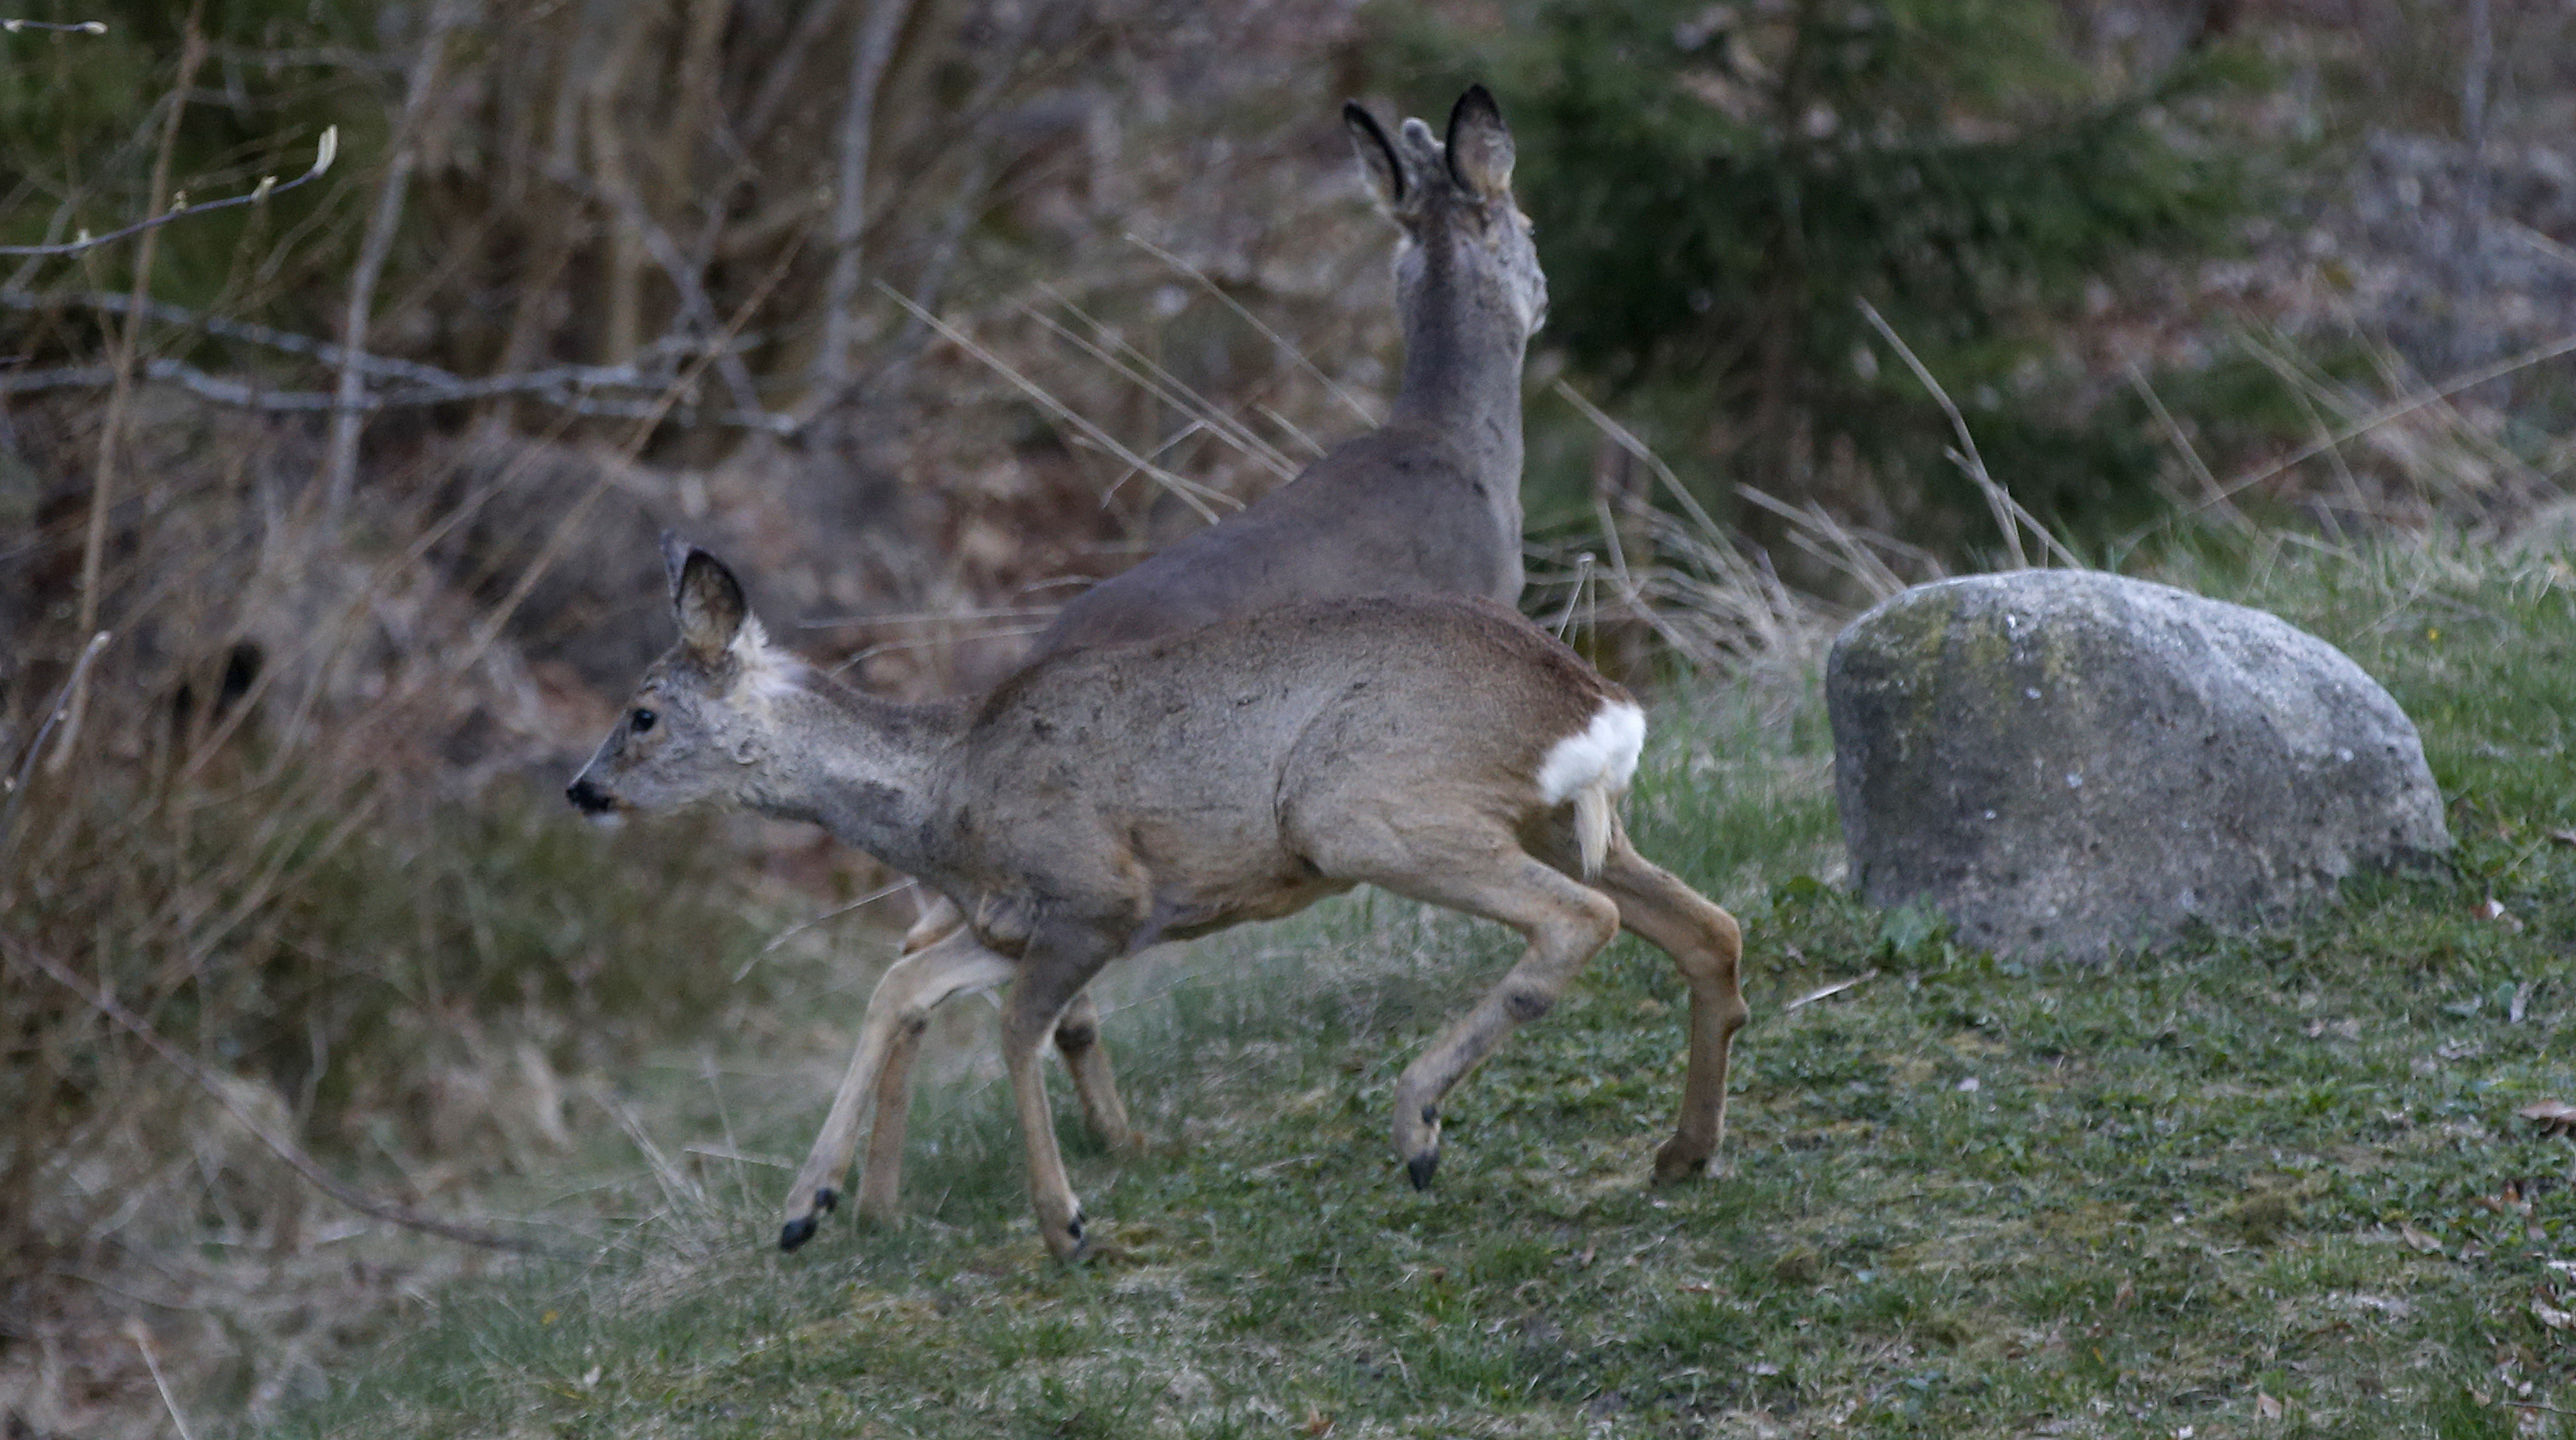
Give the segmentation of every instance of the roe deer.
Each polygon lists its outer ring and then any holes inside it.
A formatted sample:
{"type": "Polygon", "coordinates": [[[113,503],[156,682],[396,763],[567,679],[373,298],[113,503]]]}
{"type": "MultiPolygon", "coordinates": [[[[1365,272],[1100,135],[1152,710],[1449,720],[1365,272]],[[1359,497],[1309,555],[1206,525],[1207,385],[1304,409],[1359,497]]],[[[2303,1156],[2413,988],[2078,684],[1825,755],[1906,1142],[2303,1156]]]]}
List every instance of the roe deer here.
{"type": "Polygon", "coordinates": [[[1091,644],[1161,637],[1274,606],[1327,597],[1434,591],[1479,594],[1514,605],[1523,585],[1521,381],[1526,344],[1545,319],[1547,295],[1529,224],[1509,192],[1515,146],[1491,94],[1478,84],[1454,103],[1444,144],[1421,119],[1406,118],[1392,142],[1364,106],[1345,104],[1345,121],[1382,204],[1404,232],[1395,264],[1405,363],[1392,414],[1382,427],[1344,442],[1246,509],[1187,537],[1069,602],[1035,644],[1039,655],[1091,644]]]}
{"type": "MultiPolygon", "coordinates": [[[[931,1007],[954,994],[1008,985],[1001,1037],[1040,1233],[1054,1255],[1075,1256],[1086,1232],[1052,1133],[1038,1050],[1101,967],[1150,944],[1286,915],[1362,883],[1512,925],[1528,942],[1520,961],[1402,1072],[1396,1090],[1394,1144],[1416,1187],[1428,1187],[1438,1158],[1440,1100],[1516,1026],[1549,1010],[1577,970],[1623,925],[1670,953],[1690,991],[1688,1064],[1677,1130],[1655,1156],[1658,1179],[1697,1173],[1722,1144],[1729,1042],[1747,1016],[1738,983],[1739,929],[1728,914],[1634,852],[1616,813],[1642,744],[1643,714],[1626,692],[1516,613],[1477,596],[1380,597],[1303,603],[1152,642],[1079,649],[1041,659],[983,698],[905,706],[860,693],[770,645],[733,575],[705,551],[667,546],[681,641],[646,673],[629,710],[567,792],[584,811],[656,810],[710,797],[813,823],[946,895],[968,919],[960,931],[897,962],[873,994],[835,1113],[862,1108],[903,1035],[919,1033],[931,1007]]],[[[818,1157],[837,1175],[853,1156],[818,1157]]]]}
{"type": "MultiPolygon", "coordinates": [[[[1065,606],[1033,647],[1038,657],[1085,645],[1156,638],[1298,600],[1425,591],[1481,594],[1511,605],[1521,592],[1521,376],[1527,343],[1543,322],[1548,300],[1529,225],[1509,191],[1516,147],[1492,95],[1478,84],[1454,102],[1443,141],[1421,119],[1405,119],[1393,140],[1357,102],[1344,106],[1344,120],[1379,202],[1403,232],[1394,269],[1406,357],[1393,413],[1383,427],[1347,441],[1247,508],[1102,582],[1065,606]]],[[[1090,1127],[1118,1149],[1136,1143],[1098,1035],[1098,1012],[1087,992],[1073,999],[1056,1036],[1090,1127]]],[[[857,1207],[863,1215],[889,1219],[897,1207],[912,1046],[901,1038],[883,1073],[857,1207]]],[[[859,1114],[835,1107],[789,1200],[782,1244],[791,1251],[813,1233],[818,1214],[835,1206],[859,1114]],[[817,1164],[837,1153],[840,1166],[817,1172],[817,1164]]],[[[953,907],[933,901],[903,943],[906,954],[939,942],[961,924],[953,907]]]]}

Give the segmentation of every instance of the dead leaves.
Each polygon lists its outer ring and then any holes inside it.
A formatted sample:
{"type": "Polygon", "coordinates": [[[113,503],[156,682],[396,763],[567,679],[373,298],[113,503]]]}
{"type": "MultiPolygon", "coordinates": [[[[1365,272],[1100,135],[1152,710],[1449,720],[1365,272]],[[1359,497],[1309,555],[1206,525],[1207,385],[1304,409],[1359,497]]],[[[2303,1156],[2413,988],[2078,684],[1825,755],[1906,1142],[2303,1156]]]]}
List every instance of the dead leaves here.
{"type": "Polygon", "coordinates": [[[2534,1122],[2543,1133],[2576,1138],[2576,1106],[2558,1099],[2546,1099],[2522,1107],[2515,1112],[2520,1117],[2534,1122]]]}

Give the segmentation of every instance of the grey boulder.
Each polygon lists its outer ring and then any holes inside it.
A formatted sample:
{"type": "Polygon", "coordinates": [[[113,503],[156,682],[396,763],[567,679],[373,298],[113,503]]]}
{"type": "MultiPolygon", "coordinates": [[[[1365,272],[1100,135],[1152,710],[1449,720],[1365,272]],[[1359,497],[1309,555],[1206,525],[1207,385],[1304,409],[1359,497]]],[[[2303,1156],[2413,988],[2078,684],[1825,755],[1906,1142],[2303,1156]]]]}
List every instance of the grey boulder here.
{"type": "Polygon", "coordinates": [[[2101,958],[2117,948],[2150,945],[2196,919],[2222,926],[2275,916],[2354,873],[2447,849],[2451,840],[2415,728],[2387,693],[2337,649],[2268,613],[2102,572],[2049,570],[1968,577],[1913,588],[1880,604],[1844,629],[1827,659],[1827,689],[1840,809],[1855,887],[1874,905],[1928,904],[1954,921],[1963,942],[2005,954],[2101,958]]]}

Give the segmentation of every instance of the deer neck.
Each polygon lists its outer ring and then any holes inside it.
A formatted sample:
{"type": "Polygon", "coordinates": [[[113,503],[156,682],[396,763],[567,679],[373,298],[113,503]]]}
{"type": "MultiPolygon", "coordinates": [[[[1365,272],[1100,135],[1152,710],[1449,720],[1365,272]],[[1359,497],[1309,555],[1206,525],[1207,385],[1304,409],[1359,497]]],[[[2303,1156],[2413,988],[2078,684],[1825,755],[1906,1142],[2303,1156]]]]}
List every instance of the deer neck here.
{"type": "Polygon", "coordinates": [[[1442,432],[1465,450],[1499,498],[1507,495],[1516,508],[1522,456],[1521,377],[1528,334],[1512,307],[1477,269],[1464,241],[1451,240],[1426,246],[1419,258],[1422,268],[1402,306],[1405,337],[1404,369],[1390,424],[1410,424],[1442,432]]]}
{"type": "Polygon", "coordinates": [[[905,705],[872,696],[811,673],[777,700],[769,754],[757,768],[746,797],[764,815],[819,823],[837,839],[901,871],[928,879],[936,878],[932,796],[937,765],[966,724],[967,708],[963,702],[905,705]]]}

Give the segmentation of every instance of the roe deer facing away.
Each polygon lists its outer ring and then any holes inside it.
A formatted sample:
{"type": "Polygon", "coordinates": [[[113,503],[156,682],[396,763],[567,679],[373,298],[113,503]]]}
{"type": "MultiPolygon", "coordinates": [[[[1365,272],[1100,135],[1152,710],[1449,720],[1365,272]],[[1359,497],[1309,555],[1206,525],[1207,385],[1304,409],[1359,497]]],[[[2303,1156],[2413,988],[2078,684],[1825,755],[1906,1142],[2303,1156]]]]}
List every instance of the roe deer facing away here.
{"type": "MultiPolygon", "coordinates": [[[[1362,883],[1512,925],[1528,942],[1520,961],[1400,1075],[1393,1138],[1415,1186],[1428,1186],[1438,1159],[1438,1107],[1446,1092],[1519,1024],[1548,1011],[1576,972],[1623,925],[1670,953],[1690,991],[1688,1064],[1676,1133],[1656,1153],[1658,1179],[1699,1172],[1722,1143],[1729,1042],[1747,1016],[1737,980],[1739,933],[1733,918],[1633,851],[1616,812],[1642,743],[1643,715],[1627,694],[1514,612],[1473,596],[1371,597],[1294,605],[1158,641],[1075,650],[1042,659],[982,698],[904,706],[860,693],[771,646],[732,574],[706,552],[667,546],[681,641],[646,673],[629,710],[567,792],[584,811],[657,810],[709,798],[825,825],[840,839],[933,886],[969,917],[963,930],[897,961],[872,996],[836,1112],[861,1109],[901,1044],[950,995],[1006,986],[1001,1041],[1042,1239],[1059,1258],[1079,1253],[1086,1231],[1052,1133],[1038,1052],[1070,1004],[1106,963],[1154,943],[1286,915],[1362,883]]],[[[853,1156],[818,1156],[837,1176],[853,1156]]]]}
{"type": "Polygon", "coordinates": [[[1035,644],[1039,655],[1090,644],[1155,638],[1280,605],[1330,597],[1432,591],[1477,594],[1514,605],[1523,585],[1521,375],[1527,342],[1544,320],[1548,296],[1527,220],[1510,194],[1515,144],[1490,93],[1474,85],[1454,105],[1444,145],[1420,119],[1405,119],[1392,142],[1365,108],[1348,103],[1343,115],[1379,198],[1404,233],[1396,261],[1398,310],[1404,334],[1404,366],[1392,414],[1383,426],[1339,445],[1286,484],[1223,522],[1192,534],[1069,602],[1035,644]]]}
{"type": "MultiPolygon", "coordinates": [[[[1251,506],[1097,585],[1065,606],[1033,647],[1038,656],[1087,645],[1157,638],[1284,604],[1335,597],[1418,592],[1464,592],[1515,604],[1523,584],[1521,382],[1526,345],[1546,317],[1547,295],[1529,225],[1510,193],[1515,144],[1491,94],[1474,85],[1454,103],[1443,141],[1421,119],[1405,119],[1392,139],[1364,107],[1347,103],[1343,117],[1378,200],[1403,233],[1394,268],[1405,361],[1393,412],[1384,426],[1343,443],[1251,506]]],[[[1089,995],[1076,995],[1057,1034],[1088,1123],[1115,1148],[1134,1145],[1089,995]]],[[[862,1214],[890,1218],[897,1206],[912,1047],[899,1039],[874,1101],[876,1120],[857,1204],[862,1214]]],[[[835,1107],[791,1195],[781,1244],[792,1250],[812,1235],[819,1214],[835,1205],[860,1115],[855,1106],[835,1107]]],[[[934,901],[905,941],[906,953],[940,942],[962,923],[954,908],[934,901]]]]}

